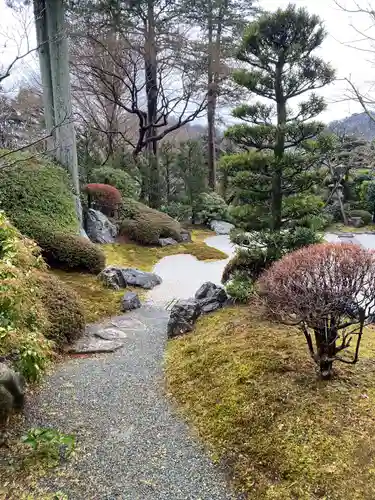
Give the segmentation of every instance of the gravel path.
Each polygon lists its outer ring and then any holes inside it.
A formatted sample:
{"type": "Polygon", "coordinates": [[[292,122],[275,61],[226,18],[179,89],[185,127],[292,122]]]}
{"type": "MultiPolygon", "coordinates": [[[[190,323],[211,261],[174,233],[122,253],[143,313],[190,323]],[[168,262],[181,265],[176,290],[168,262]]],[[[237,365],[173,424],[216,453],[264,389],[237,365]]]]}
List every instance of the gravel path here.
{"type": "Polygon", "coordinates": [[[211,463],[203,449],[189,433],[187,426],[175,415],[163,393],[162,362],[166,338],[167,312],[153,307],[144,307],[126,315],[126,323],[121,324],[121,317],[112,319],[112,326],[125,332],[127,337],[125,347],[115,353],[86,358],[72,359],[58,366],[56,372],[47,378],[37,394],[29,404],[28,419],[30,425],[58,427],[62,431],[75,434],[78,442],[78,455],[54,472],[54,477],[44,478],[41,486],[49,492],[63,491],[70,500],[115,500],[232,500],[238,497],[231,493],[224,473],[211,463]],[[133,319],[129,328],[129,318],[133,319]]]}

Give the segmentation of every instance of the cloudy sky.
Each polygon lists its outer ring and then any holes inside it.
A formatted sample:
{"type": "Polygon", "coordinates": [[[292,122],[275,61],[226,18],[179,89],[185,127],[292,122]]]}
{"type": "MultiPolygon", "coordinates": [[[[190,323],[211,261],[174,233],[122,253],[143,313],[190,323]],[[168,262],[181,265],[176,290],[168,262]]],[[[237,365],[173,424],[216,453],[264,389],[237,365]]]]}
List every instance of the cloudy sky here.
{"type": "MultiPolygon", "coordinates": [[[[295,0],[294,2],[297,6],[306,7],[310,12],[318,14],[324,21],[328,35],[320,52],[321,57],[330,62],[336,68],[338,80],[348,77],[364,92],[371,92],[372,84],[374,88],[373,95],[375,99],[375,71],[375,31],[372,27],[371,19],[366,15],[344,12],[335,4],[334,0],[295,0]],[[371,44],[367,41],[357,42],[362,38],[352,26],[374,38],[374,54],[371,53],[371,44]],[[357,50],[347,45],[354,45],[363,50],[357,50]]],[[[20,44],[21,38],[25,47],[24,32],[28,31],[31,44],[34,38],[33,27],[25,16],[20,20],[19,16],[15,16],[5,5],[5,0],[0,0],[0,51],[2,63],[12,57],[20,44]]],[[[353,113],[362,111],[360,107],[355,101],[346,99],[347,91],[347,84],[342,81],[338,81],[322,91],[328,101],[328,109],[321,118],[327,122],[332,120],[341,118],[353,113]]],[[[259,0],[259,5],[263,8],[269,10],[286,7],[291,0],[259,0]]],[[[349,9],[355,9],[355,1],[360,5],[369,5],[375,9],[375,0],[340,0],[341,5],[349,9]]],[[[27,75],[31,66],[35,67],[35,63],[23,61],[17,69],[19,75],[27,75]]]]}
{"type": "MultiPolygon", "coordinates": [[[[335,4],[334,0],[295,0],[294,3],[298,6],[305,7],[312,13],[318,14],[324,21],[328,34],[321,51],[321,57],[330,62],[336,68],[338,79],[349,78],[365,93],[371,91],[372,82],[375,82],[375,29],[371,28],[372,24],[371,19],[365,14],[344,12],[335,4]],[[374,54],[366,50],[371,50],[371,45],[367,40],[357,41],[363,38],[355,29],[374,37],[374,54]],[[354,45],[362,50],[356,50],[347,45],[354,45]]],[[[347,83],[339,81],[322,91],[328,101],[328,109],[321,118],[328,122],[362,110],[356,102],[345,100],[347,83]]],[[[285,7],[289,4],[291,0],[260,0],[259,4],[265,9],[274,10],[285,7]]],[[[339,4],[351,11],[356,9],[354,0],[339,0],[339,4]]],[[[370,5],[375,11],[375,0],[356,0],[358,4],[363,6],[370,5]]],[[[375,102],[375,87],[373,94],[375,102]]]]}

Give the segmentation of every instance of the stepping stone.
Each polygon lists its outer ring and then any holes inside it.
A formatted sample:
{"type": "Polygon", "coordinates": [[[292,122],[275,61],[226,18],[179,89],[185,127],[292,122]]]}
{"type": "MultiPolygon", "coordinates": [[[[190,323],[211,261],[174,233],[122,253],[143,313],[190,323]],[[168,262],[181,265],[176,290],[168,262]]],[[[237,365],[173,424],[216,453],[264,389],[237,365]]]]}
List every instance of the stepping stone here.
{"type": "Polygon", "coordinates": [[[79,340],[74,344],[69,347],[66,352],[74,354],[86,354],[107,353],[114,352],[124,346],[124,342],[118,341],[105,340],[94,337],[87,337],[79,340]]]}
{"type": "Polygon", "coordinates": [[[105,328],[94,333],[94,336],[108,341],[119,340],[127,338],[127,334],[121,330],[117,328],[105,328]]]}

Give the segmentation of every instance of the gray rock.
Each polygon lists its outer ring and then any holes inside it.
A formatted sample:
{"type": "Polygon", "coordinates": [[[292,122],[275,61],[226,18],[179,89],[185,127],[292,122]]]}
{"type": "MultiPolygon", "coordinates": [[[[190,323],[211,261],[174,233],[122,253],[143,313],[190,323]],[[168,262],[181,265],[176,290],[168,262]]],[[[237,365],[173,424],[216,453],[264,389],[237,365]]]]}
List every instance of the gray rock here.
{"type": "Polygon", "coordinates": [[[214,220],[210,222],[210,228],[214,231],[215,231],[217,235],[228,235],[232,229],[236,227],[232,224],[224,221],[214,220]]]}
{"type": "Polygon", "coordinates": [[[173,338],[184,334],[192,330],[196,321],[201,313],[201,309],[198,301],[194,299],[189,299],[187,300],[180,300],[172,307],[169,321],[167,330],[168,334],[168,338],[173,338]]]}
{"type": "Polygon", "coordinates": [[[89,209],[87,215],[87,219],[86,223],[87,227],[87,234],[91,241],[98,243],[113,243],[117,235],[117,228],[102,212],[93,209],[89,209]]]}
{"type": "Polygon", "coordinates": [[[182,242],[187,243],[193,242],[192,241],[191,235],[189,231],[182,231],[181,234],[182,242]]]}
{"type": "Polygon", "coordinates": [[[88,354],[107,353],[114,352],[123,347],[124,343],[123,341],[119,341],[105,340],[98,337],[86,337],[88,338],[83,338],[78,341],[70,346],[66,351],[67,353],[76,354],[88,354]]]}
{"type": "Polygon", "coordinates": [[[197,291],[195,294],[195,299],[199,300],[207,297],[212,295],[218,287],[214,283],[210,282],[205,282],[197,291]]]}
{"type": "Polygon", "coordinates": [[[162,247],[174,245],[177,245],[178,243],[177,241],[172,238],[161,238],[157,241],[159,241],[159,245],[162,247]]]}
{"type": "Polygon", "coordinates": [[[106,284],[105,285],[116,290],[130,286],[138,286],[147,289],[151,289],[160,284],[162,280],[159,276],[153,273],[141,271],[137,269],[129,268],[123,268],[115,266],[107,266],[97,277],[106,284]]]}
{"type": "Polygon", "coordinates": [[[224,288],[218,286],[211,282],[206,282],[199,288],[195,295],[195,298],[198,302],[200,306],[202,313],[208,313],[216,310],[222,307],[227,303],[229,298],[224,288]]]}
{"type": "Polygon", "coordinates": [[[137,294],[133,292],[126,292],[122,298],[122,311],[126,312],[131,310],[140,308],[141,307],[141,303],[139,298],[137,294]]]}
{"type": "Polygon", "coordinates": [[[349,221],[351,226],[356,227],[354,228],[359,228],[364,226],[365,225],[364,222],[361,217],[351,217],[349,221]]]}

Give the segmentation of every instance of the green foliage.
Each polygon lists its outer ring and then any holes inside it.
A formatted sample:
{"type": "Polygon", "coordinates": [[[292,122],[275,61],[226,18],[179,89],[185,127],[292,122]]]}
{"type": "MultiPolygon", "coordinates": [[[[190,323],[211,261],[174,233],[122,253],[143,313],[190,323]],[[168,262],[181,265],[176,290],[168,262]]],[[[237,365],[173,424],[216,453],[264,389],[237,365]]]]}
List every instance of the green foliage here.
{"type": "Polygon", "coordinates": [[[69,270],[84,271],[95,274],[99,273],[105,266],[105,256],[99,246],[95,245],[86,238],[72,234],[57,232],[44,226],[34,227],[31,230],[33,236],[40,246],[42,250],[43,257],[51,267],[59,268],[69,270]]]}
{"type": "Polygon", "coordinates": [[[363,221],[366,226],[372,222],[372,214],[369,212],[365,210],[351,210],[349,214],[350,217],[360,217],[363,221]]]}
{"type": "Polygon", "coordinates": [[[188,205],[181,202],[170,202],[170,203],[161,207],[161,211],[165,213],[174,219],[178,221],[186,221],[190,219],[192,214],[192,206],[188,205]]]}
{"type": "Polygon", "coordinates": [[[29,220],[41,223],[52,224],[57,229],[72,232],[76,232],[78,228],[74,200],[68,174],[63,168],[41,159],[30,159],[8,168],[0,169],[0,207],[20,231],[29,236],[29,220]]]}
{"type": "Polygon", "coordinates": [[[252,282],[259,278],[262,273],[273,261],[273,259],[268,259],[267,253],[261,248],[253,248],[249,249],[245,248],[241,248],[237,250],[235,255],[227,264],[223,272],[222,281],[225,284],[232,280],[239,279],[243,279],[252,282]]]}
{"type": "Polygon", "coordinates": [[[320,242],[321,238],[311,228],[303,227],[297,227],[292,229],[277,232],[266,230],[256,232],[244,233],[240,231],[234,231],[231,235],[231,241],[240,246],[236,252],[235,256],[229,261],[224,270],[221,282],[225,283],[239,276],[242,278],[253,282],[257,280],[263,272],[266,269],[275,261],[280,259],[285,254],[306,246],[320,242]]]}
{"type": "Polygon", "coordinates": [[[132,240],[145,245],[157,245],[160,238],[170,237],[179,242],[182,241],[182,228],[178,221],[174,220],[165,213],[152,209],[141,203],[126,199],[123,204],[122,212],[120,222],[120,235],[126,236],[132,240]]]}
{"type": "Polygon", "coordinates": [[[206,193],[201,193],[194,203],[193,210],[194,218],[197,218],[203,222],[207,223],[213,220],[226,220],[228,217],[228,207],[223,198],[218,194],[214,192],[204,192],[206,193]]]}
{"type": "Polygon", "coordinates": [[[316,215],[321,215],[324,205],[322,198],[316,195],[312,194],[301,194],[297,193],[293,195],[284,198],[283,203],[283,218],[294,220],[298,220],[302,219],[307,216],[316,215]]]}
{"type": "Polygon", "coordinates": [[[77,294],[67,285],[57,277],[51,274],[41,273],[38,277],[38,294],[42,301],[46,310],[49,323],[48,327],[44,333],[45,337],[54,341],[57,346],[60,347],[67,343],[71,343],[78,338],[84,333],[85,325],[85,318],[83,310],[83,306],[77,294]]]}
{"type": "Polygon", "coordinates": [[[50,428],[31,428],[20,440],[26,445],[30,447],[35,458],[45,460],[52,466],[56,466],[61,460],[65,460],[72,456],[74,452],[76,444],[75,436],[62,433],[56,429],[50,428]]]}
{"type": "Polygon", "coordinates": [[[362,204],[362,208],[371,212],[375,212],[375,180],[365,181],[361,183],[359,190],[359,197],[362,204]]]}
{"type": "MultiPolygon", "coordinates": [[[[288,196],[310,191],[319,172],[319,159],[329,145],[327,140],[319,142],[316,138],[325,129],[324,124],[311,120],[325,109],[324,99],[311,92],[306,101],[300,102],[294,112],[289,106],[289,100],[330,83],[334,78],[334,70],[312,53],[324,41],[325,33],[319,17],[309,14],[306,9],[298,9],[292,4],[284,10],[279,9],[275,12],[264,12],[246,28],[237,56],[240,63],[246,63],[248,67],[234,72],[233,77],[236,83],[254,95],[271,100],[273,104],[267,105],[260,101],[249,104],[243,104],[234,110],[234,116],[245,121],[229,128],[225,135],[237,145],[237,149],[247,151],[234,154],[222,161],[233,191],[234,203],[239,206],[252,204],[259,219],[253,226],[269,227],[278,230],[283,225],[283,199],[288,196]]],[[[243,219],[243,208],[238,211],[241,223],[243,219]]]]}
{"type": "Polygon", "coordinates": [[[51,345],[42,334],[48,326],[48,320],[43,304],[38,295],[38,288],[36,278],[37,271],[45,269],[45,265],[39,254],[38,249],[34,242],[25,238],[9,223],[4,214],[0,211],[0,352],[1,356],[15,355],[17,359],[17,367],[27,380],[37,380],[51,356],[51,345]]]}
{"type": "Polygon", "coordinates": [[[106,165],[101,167],[95,168],[92,172],[90,176],[90,183],[99,183],[111,185],[118,189],[123,197],[138,198],[139,194],[139,186],[137,182],[126,172],[118,168],[114,168],[106,165]]]}
{"type": "Polygon", "coordinates": [[[49,345],[36,334],[32,333],[25,338],[23,342],[19,345],[15,365],[17,369],[23,376],[27,380],[33,382],[38,382],[48,365],[49,359],[46,355],[46,346],[49,345]]]}
{"type": "Polygon", "coordinates": [[[254,285],[252,281],[241,275],[237,274],[232,280],[227,283],[225,288],[230,297],[236,302],[247,303],[252,295],[254,291],[254,285]]]}
{"type": "Polygon", "coordinates": [[[207,174],[207,166],[202,142],[197,140],[188,140],[188,141],[181,143],[174,162],[174,167],[177,174],[183,181],[185,194],[191,206],[200,193],[202,193],[205,189],[207,174]]]}

